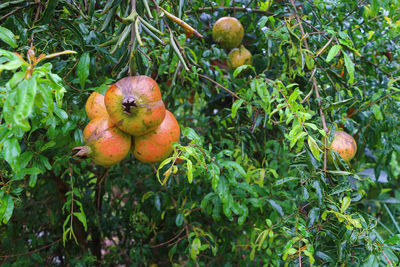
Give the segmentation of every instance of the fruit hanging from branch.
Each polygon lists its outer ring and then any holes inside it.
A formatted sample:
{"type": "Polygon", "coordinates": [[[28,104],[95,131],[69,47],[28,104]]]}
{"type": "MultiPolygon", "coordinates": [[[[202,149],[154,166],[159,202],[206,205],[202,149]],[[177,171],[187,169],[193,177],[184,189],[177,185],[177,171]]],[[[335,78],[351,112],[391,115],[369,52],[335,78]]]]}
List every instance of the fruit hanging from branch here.
{"type": "Polygon", "coordinates": [[[116,164],[126,157],[130,150],[131,146],[131,136],[125,133],[115,126],[110,120],[108,116],[104,116],[102,117],[98,117],[90,121],[83,131],[83,137],[85,146],[76,147],[72,150],[78,150],[75,156],[84,157],[89,157],[93,162],[106,168],[116,164]]]}
{"type": "Polygon", "coordinates": [[[134,136],[141,136],[157,128],[161,123],[165,116],[165,106],[163,101],[162,101],[160,89],[155,81],[147,76],[141,75],[139,76],[129,76],[122,79],[110,86],[105,95],[105,106],[112,122],[123,131],[134,136]]]}
{"type": "Polygon", "coordinates": [[[88,117],[91,120],[96,119],[94,118],[108,116],[104,102],[104,95],[99,92],[95,91],[89,96],[89,97],[86,102],[85,106],[85,110],[88,117]]]}
{"type": "MultiPolygon", "coordinates": [[[[349,162],[355,156],[357,149],[357,145],[355,140],[352,136],[347,133],[343,131],[336,131],[334,135],[334,137],[331,143],[332,144],[328,144],[328,149],[330,150],[331,149],[337,152],[340,156],[345,162],[349,162]]],[[[330,151],[328,151],[328,162],[331,166],[333,164],[333,160],[330,151]]]]}
{"type": "Polygon", "coordinates": [[[212,31],[212,36],[214,41],[219,44],[222,48],[231,49],[238,47],[241,43],[244,35],[244,29],[242,25],[239,20],[233,17],[223,17],[218,19],[213,26],[212,31]]]}
{"type": "Polygon", "coordinates": [[[164,120],[158,128],[147,134],[135,138],[132,148],[133,155],[140,161],[146,163],[152,163],[159,162],[163,160],[169,156],[173,150],[172,144],[179,141],[180,135],[180,128],[178,123],[173,114],[167,110],[164,120]]]}
{"type": "Polygon", "coordinates": [[[242,44],[239,48],[235,48],[229,52],[228,56],[230,60],[230,61],[229,65],[231,69],[235,69],[240,66],[245,65],[251,65],[252,63],[252,55],[250,51],[246,49],[242,44]]]}

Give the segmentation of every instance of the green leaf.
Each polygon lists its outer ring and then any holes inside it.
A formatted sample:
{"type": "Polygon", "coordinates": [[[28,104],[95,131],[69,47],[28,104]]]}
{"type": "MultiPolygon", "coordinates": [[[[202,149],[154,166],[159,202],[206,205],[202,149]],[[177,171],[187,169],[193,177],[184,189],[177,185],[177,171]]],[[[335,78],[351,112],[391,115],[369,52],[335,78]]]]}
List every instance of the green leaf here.
{"type": "Polygon", "coordinates": [[[19,165],[21,169],[23,169],[27,166],[29,162],[32,158],[33,156],[33,152],[29,151],[24,151],[26,152],[22,153],[18,160],[19,161],[19,165]]]}
{"type": "Polygon", "coordinates": [[[308,214],[308,222],[307,226],[308,228],[312,227],[319,217],[320,213],[320,208],[316,207],[315,207],[311,209],[308,214]]]}
{"type": "Polygon", "coordinates": [[[231,114],[232,118],[235,118],[236,115],[238,110],[241,106],[244,101],[243,99],[239,99],[235,101],[232,106],[232,110],[231,114]]]}
{"type": "Polygon", "coordinates": [[[315,254],[315,256],[321,259],[321,260],[333,263],[335,263],[335,260],[325,253],[321,251],[317,251],[315,254]]]}
{"type": "Polygon", "coordinates": [[[54,113],[60,118],[63,123],[67,121],[68,119],[68,115],[64,110],[60,109],[57,107],[54,108],[54,113]]]}
{"type": "Polygon", "coordinates": [[[225,167],[229,167],[228,168],[230,167],[234,169],[240,173],[243,177],[246,177],[246,173],[242,166],[238,163],[233,161],[226,161],[221,164],[225,167]]]}
{"type": "Polygon", "coordinates": [[[6,199],[7,205],[4,213],[2,217],[2,221],[5,225],[8,222],[12,215],[14,208],[14,203],[13,199],[11,195],[6,195],[5,197],[6,199]]]}
{"type": "Polygon", "coordinates": [[[15,37],[15,35],[9,30],[8,29],[1,26],[0,27],[0,39],[9,45],[13,48],[17,48],[18,46],[15,37]]]}
{"type": "Polygon", "coordinates": [[[182,225],[183,221],[183,216],[180,212],[176,217],[175,222],[178,227],[182,225]]]}
{"type": "Polygon", "coordinates": [[[400,234],[397,234],[386,240],[385,241],[384,243],[387,244],[391,244],[400,245],[400,234]]]}
{"type": "Polygon", "coordinates": [[[19,59],[15,59],[15,60],[10,61],[4,64],[1,64],[0,67],[0,72],[4,70],[13,70],[17,69],[21,66],[24,65],[24,62],[19,59]]]}
{"type": "Polygon", "coordinates": [[[196,237],[193,241],[191,245],[190,252],[191,257],[194,261],[195,260],[200,251],[201,243],[200,239],[196,237]]]}
{"type": "Polygon", "coordinates": [[[41,17],[38,21],[37,24],[47,24],[51,21],[50,20],[54,19],[54,12],[59,0],[48,0],[45,7],[44,12],[41,12],[42,16],[41,17]]]}
{"type": "Polygon", "coordinates": [[[10,139],[6,139],[6,140],[3,144],[3,158],[9,163],[11,167],[15,170],[17,169],[16,160],[19,156],[21,151],[19,143],[17,138],[14,137],[10,139]]]}
{"type": "Polygon", "coordinates": [[[339,45],[334,45],[330,50],[325,60],[326,62],[330,62],[338,53],[341,49],[341,46],[339,45]]]}
{"type": "Polygon", "coordinates": [[[351,203],[351,201],[350,197],[346,196],[341,200],[341,206],[340,210],[342,214],[343,213],[347,210],[351,203]]]}
{"type": "Polygon", "coordinates": [[[243,70],[244,70],[250,67],[250,65],[243,65],[238,67],[237,67],[234,72],[233,75],[235,79],[243,70]]]}
{"type": "Polygon", "coordinates": [[[278,203],[277,204],[274,200],[270,199],[268,200],[267,200],[274,209],[278,212],[280,216],[284,216],[284,213],[282,208],[278,203]]]}
{"type": "Polygon", "coordinates": [[[288,100],[288,103],[291,104],[297,99],[300,94],[301,96],[301,92],[297,87],[296,89],[290,96],[288,100]]]}
{"type": "Polygon", "coordinates": [[[193,166],[192,161],[187,159],[186,164],[187,162],[187,175],[189,183],[192,183],[193,179],[193,166]]]}
{"type": "Polygon", "coordinates": [[[34,174],[30,176],[29,182],[29,186],[32,188],[36,185],[37,179],[37,174],[34,174]]]}
{"type": "Polygon", "coordinates": [[[332,174],[346,176],[344,175],[349,175],[353,174],[351,172],[343,171],[336,171],[328,170],[326,171],[332,174]]]}
{"type": "Polygon", "coordinates": [[[81,212],[74,212],[73,215],[81,222],[84,227],[85,231],[87,231],[87,222],[85,214],[81,212]]]}
{"type": "Polygon", "coordinates": [[[23,129],[23,130],[28,131],[30,130],[30,126],[28,120],[28,118],[32,112],[34,104],[34,100],[36,95],[37,89],[37,84],[36,77],[34,76],[28,80],[24,80],[18,85],[17,90],[17,105],[15,109],[15,112],[13,116],[15,124],[23,129]]]}
{"type": "Polygon", "coordinates": [[[355,81],[354,80],[355,67],[353,62],[347,54],[348,53],[343,52],[345,66],[348,72],[350,77],[348,82],[351,84],[355,81]]]}
{"type": "Polygon", "coordinates": [[[18,171],[17,174],[22,178],[20,179],[24,178],[25,175],[36,175],[42,173],[42,170],[40,168],[34,167],[30,167],[32,168],[26,168],[18,171]]]}
{"type": "Polygon", "coordinates": [[[191,128],[187,127],[182,130],[182,135],[186,137],[190,140],[200,140],[200,139],[199,135],[191,128]]]}
{"type": "Polygon", "coordinates": [[[383,120],[383,116],[380,108],[377,104],[374,104],[372,107],[373,112],[376,120],[381,121],[383,120]]]}
{"type": "Polygon", "coordinates": [[[363,267],[370,267],[379,266],[379,260],[380,262],[379,258],[377,258],[374,254],[370,254],[368,259],[363,265],[363,267]]]}
{"type": "Polygon", "coordinates": [[[280,179],[275,182],[275,185],[280,185],[290,181],[299,180],[301,179],[298,177],[285,177],[287,178],[280,179]]]}
{"type": "Polygon", "coordinates": [[[90,65],[90,57],[89,53],[85,52],[86,53],[83,53],[79,61],[77,68],[77,75],[78,75],[81,87],[81,89],[84,89],[86,81],[89,75],[90,65]]]}
{"type": "Polygon", "coordinates": [[[314,157],[319,161],[321,159],[320,154],[320,150],[316,142],[312,137],[312,136],[309,135],[308,138],[308,144],[314,157]]]}

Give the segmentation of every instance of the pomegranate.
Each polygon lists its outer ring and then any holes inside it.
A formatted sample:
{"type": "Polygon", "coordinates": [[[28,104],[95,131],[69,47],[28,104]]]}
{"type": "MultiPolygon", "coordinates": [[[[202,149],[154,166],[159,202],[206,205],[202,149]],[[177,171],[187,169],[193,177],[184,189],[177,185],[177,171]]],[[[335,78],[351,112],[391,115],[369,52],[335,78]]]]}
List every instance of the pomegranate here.
{"type": "Polygon", "coordinates": [[[222,48],[231,49],[239,46],[242,41],[244,34],[244,29],[242,25],[239,20],[233,17],[223,17],[215,21],[217,22],[213,25],[212,32],[212,37],[215,42],[219,44],[222,48]]]}
{"type": "Polygon", "coordinates": [[[122,79],[117,82],[108,89],[105,95],[105,106],[112,122],[123,131],[134,136],[141,136],[157,128],[161,123],[165,116],[165,105],[161,98],[161,94],[160,89],[155,81],[151,77],[140,75],[142,76],[129,76],[122,79]]]}
{"type": "Polygon", "coordinates": [[[158,162],[163,160],[169,156],[173,150],[172,143],[179,141],[180,133],[180,127],[173,114],[167,110],[165,117],[163,121],[158,128],[145,135],[140,136],[135,138],[134,143],[132,147],[132,151],[135,157],[140,161],[146,163],[153,163],[158,162]]]}
{"type": "Polygon", "coordinates": [[[85,109],[86,113],[90,120],[93,120],[94,118],[108,116],[104,102],[104,95],[96,91],[94,91],[89,97],[86,102],[85,107],[85,109]]]}
{"type": "Polygon", "coordinates": [[[115,126],[110,120],[108,116],[104,116],[102,117],[98,117],[90,121],[83,131],[83,135],[85,146],[76,147],[72,150],[78,150],[76,155],[82,157],[86,156],[92,159],[94,163],[107,168],[119,162],[129,153],[131,146],[131,136],[125,133],[115,126]]]}
{"type": "MultiPolygon", "coordinates": [[[[340,130],[335,132],[334,137],[331,143],[331,144],[328,145],[328,149],[332,149],[337,152],[340,156],[345,162],[349,162],[355,155],[357,150],[357,145],[355,140],[352,136],[345,132],[340,130]]],[[[330,151],[328,154],[327,160],[328,158],[328,163],[332,165],[333,164],[333,160],[330,151]]]]}
{"type": "Polygon", "coordinates": [[[230,51],[228,55],[230,62],[229,66],[233,69],[235,69],[240,66],[245,65],[251,65],[252,63],[252,55],[250,51],[246,49],[242,44],[240,47],[241,48],[236,48],[230,51]]]}

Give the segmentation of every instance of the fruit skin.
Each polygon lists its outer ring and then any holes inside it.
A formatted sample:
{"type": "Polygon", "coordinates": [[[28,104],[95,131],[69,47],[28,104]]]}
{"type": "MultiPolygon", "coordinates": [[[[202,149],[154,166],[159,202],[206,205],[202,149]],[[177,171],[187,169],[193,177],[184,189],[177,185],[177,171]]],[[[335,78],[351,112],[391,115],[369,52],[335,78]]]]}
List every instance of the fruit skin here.
{"type": "Polygon", "coordinates": [[[105,95],[105,105],[112,122],[123,131],[134,136],[140,136],[149,132],[158,127],[165,117],[165,106],[163,101],[162,101],[160,89],[155,81],[147,76],[141,75],[139,76],[129,76],[120,80],[109,88],[105,95]]]}
{"type": "Polygon", "coordinates": [[[235,69],[240,66],[245,65],[251,65],[252,63],[252,55],[250,51],[246,49],[242,44],[240,47],[241,48],[236,48],[230,51],[228,55],[230,62],[229,64],[230,68],[234,70],[235,69]]]}
{"type": "Polygon", "coordinates": [[[108,116],[104,116],[102,117],[98,117],[90,121],[83,131],[84,146],[74,148],[73,150],[79,150],[76,155],[82,157],[86,156],[92,159],[93,162],[107,168],[121,161],[129,153],[131,146],[131,136],[118,129],[110,120],[108,116]]]}
{"type": "Polygon", "coordinates": [[[151,132],[145,135],[141,136],[135,138],[132,148],[133,155],[140,161],[146,163],[153,163],[158,162],[163,160],[169,156],[173,150],[172,143],[174,142],[178,142],[180,137],[180,128],[178,123],[173,114],[167,110],[165,118],[159,127],[151,132]]]}
{"type": "Polygon", "coordinates": [[[93,120],[94,118],[108,116],[108,115],[104,102],[104,95],[96,91],[94,91],[88,98],[85,105],[85,110],[87,115],[90,120],[93,120]]]}
{"type": "MultiPolygon", "coordinates": [[[[345,162],[349,162],[355,155],[357,150],[357,145],[355,140],[352,136],[347,133],[343,131],[336,131],[333,138],[332,142],[328,147],[328,149],[332,149],[338,153],[345,162]]],[[[333,160],[329,152],[328,154],[328,163],[332,165],[333,164],[333,160]]]]}
{"type": "Polygon", "coordinates": [[[240,21],[233,17],[223,17],[218,19],[213,26],[212,31],[212,36],[214,41],[219,44],[222,48],[231,49],[237,47],[241,44],[244,34],[244,29],[240,21]]]}

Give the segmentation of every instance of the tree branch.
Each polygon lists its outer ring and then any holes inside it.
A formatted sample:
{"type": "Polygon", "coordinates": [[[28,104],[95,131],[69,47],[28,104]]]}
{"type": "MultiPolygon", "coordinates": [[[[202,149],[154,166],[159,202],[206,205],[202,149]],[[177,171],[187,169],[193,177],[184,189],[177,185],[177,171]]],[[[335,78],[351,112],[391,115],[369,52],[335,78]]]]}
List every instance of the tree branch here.
{"type": "MultiPolygon", "coordinates": [[[[328,132],[325,117],[322,107],[322,102],[320,98],[319,90],[316,78],[313,75],[312,80],[312,82],[315,94],[315,95],[318,100],[319,111],[323,127],[323,129],[327,134],[328,132]]],[[[302,35],[301,37],[305,37],[305,32],[302,26],[302,22],[300,17],[297,12],[297,9],[295,5],[294,0],[290,0],[291,4],[293,7],[293,14],[297,21],[302,35]]],[[[324,137],[324,164],[323,169],[324,173],[326,171],[327,163],[327,139],[328,138],[324,137]]],[[[309,50],[309,46],[306,38],[304,38],[304,44],[307,50],[309,50]]]]}
{"type": "Polygon", "coordinates": [[[231,10],[239,12],[250,12],[268,15],[273,15],[275,14],[271,12],[258,9],[251,9],[243,7],[203,7],[205,8],[200,8],[194,11],[193,10],[189,10],[184,13],[188,14],[205,11],[206,12],[213,12],[218,10],[222,10],[227,11],[231,10]]]}

